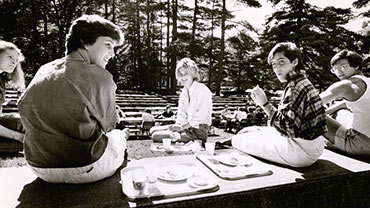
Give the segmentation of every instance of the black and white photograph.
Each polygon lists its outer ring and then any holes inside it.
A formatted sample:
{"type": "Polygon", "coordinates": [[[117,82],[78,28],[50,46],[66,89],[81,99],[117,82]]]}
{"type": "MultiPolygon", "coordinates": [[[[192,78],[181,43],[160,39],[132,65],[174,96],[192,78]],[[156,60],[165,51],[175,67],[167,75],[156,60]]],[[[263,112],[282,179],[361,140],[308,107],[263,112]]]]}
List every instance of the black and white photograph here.
{"type": "Polygon", "coordinates": [[[0,0],[0,208],[94,207],[215,208],[370,208],[370,0],[0,0]]]}

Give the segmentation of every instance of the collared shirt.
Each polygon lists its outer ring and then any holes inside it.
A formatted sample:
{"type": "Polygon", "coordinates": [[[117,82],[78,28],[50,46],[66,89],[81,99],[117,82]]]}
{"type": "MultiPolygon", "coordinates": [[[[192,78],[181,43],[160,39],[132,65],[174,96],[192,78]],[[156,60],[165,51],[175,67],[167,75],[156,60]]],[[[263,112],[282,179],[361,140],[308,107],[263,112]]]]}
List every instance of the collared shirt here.
{"type": "Polygon", "coordinates": [[[88,165],[99,159],[104,152],[107,144],[107,138],[104,133],[114,129],[117,120],[117,116],[115,108],[115,94],[116,86],[110,73],[105,69],[93,64],[91,64],[86,51],[82,50],[73,51],[66,59],[60,59],[49,63],[41,67],[21,97],[19,103],[19,109],[24,126],[26,130],[24,147],[27,161],[31,166],[43,168],[57,168],[78,167],[88,165]]]}
{"type": "Polygon", "coordinates": [[[234,113],[235,119],[239,121],[241,121],[243,119],[247,118],[247,113],[244,111],[236,110],[234,113]]]}
{"type": "Polygon", "coordinates": [[[150,122],[155,121],[155,119],[153,115],[149,113],[145,112],[143,112],[142,117],[142,121],[145,122],[150,122]]]}
{"type": "Polygon", "coordinates": [[[282,134],[291,138],[300,138],[308,140],[312,140],[323,134],[327,131],[326,118],[325,109],[317,91],[308,79],[305,77],[304,72],[293,71],[288,73],[287,82],[282,98],[278,107],[278,109],[272,107],[270,112],[269,125],[274,127],[282,134]]]}
{"type": "Polygon", "coordinates": [[[206,124],[209,126],[211,125],[212,105],[212,94],[206,85],[203,84],[196,81],[195,80],[189,89],[183,88],[180,94],[178,110],[177,114],[176,123],[181,125],[188,123],[195,128],[199,128],[199,124],[206,124]]]}
{"type": "Polygon", "coordinates": [[[226,108],[222,110],[221,113],[220,112],[222,118],[230,118],[232,116],[232,112],[228,109],[227,110],[226,108]]]}

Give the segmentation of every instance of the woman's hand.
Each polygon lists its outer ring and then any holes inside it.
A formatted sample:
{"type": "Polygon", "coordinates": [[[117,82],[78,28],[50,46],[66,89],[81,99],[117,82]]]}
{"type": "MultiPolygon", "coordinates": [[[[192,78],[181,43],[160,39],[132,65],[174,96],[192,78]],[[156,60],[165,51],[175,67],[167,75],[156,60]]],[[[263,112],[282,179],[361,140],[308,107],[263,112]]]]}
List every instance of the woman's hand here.
{"type": "Polygon", "coordinates": [[[171,126],[170,125],[169,130],[170,130],[174,132],[180,132],[182,130],[182,126],[178,124],[175,124],[171,126]]]}
{"type": "Polygon", "coordinates": [[[180,140],[181,138],[181,134],[178,132],[172,132],[170,135],[171,142],[176,142],[180,140]]]}
{"type": "Polygon", "coordinates": [[[263,89],[261,89],[257,84],[257,86],[253,88],[251,95],[251,97],[256,104],[262,107],[264,104],[268,102],[267,97],[263,89]]]}
{"type": "Polygon", "coordinates": [[[116,105],[115,109],[116,107],[117,119],[119,121],[120,121],[124,119],[125,117],[125,115],[118,105],[116,105]]]}
{"type": "Polygon", "coordinates": [[[129,136],[130,132],[129,128],[126,128],[122,130],[126,136],[125,138],[127,139],[129,136]]]}

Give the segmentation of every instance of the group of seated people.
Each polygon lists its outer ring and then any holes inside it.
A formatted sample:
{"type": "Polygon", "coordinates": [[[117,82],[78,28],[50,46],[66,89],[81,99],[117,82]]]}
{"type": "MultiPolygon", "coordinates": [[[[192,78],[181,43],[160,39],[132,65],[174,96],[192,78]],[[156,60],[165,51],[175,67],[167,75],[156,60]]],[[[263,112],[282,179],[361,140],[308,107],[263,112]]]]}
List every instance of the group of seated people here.
{"type": "MultiPolygon", "coordinates": [[[[113,175],[122,164],[125,158],[126,143],[129,133],[127,129],[115,129],[116,124],[120,121],[121,110],[116,107],[115,96],[116,87],[112,75],[104,68],[109,60],[115,56],[114,48],[123,43],[124,39],[120,28],[110,21],[96,15],[84,15],[73,21],[66,38],[66,56],[42,66],[22,94],[18,104],[22,128],[18,124],[11,131],[1,119],[1,136],[15,139],[23,143],[26,161],[31,170],[42,180],[53,183],[87,183],[100,180],[113,175]]],[[[325,140],[345,152],[356,155],[370,155],[370,128],[368,128],[370,107],[370,79],[362,75],[363,65],[362,57],[355,52],[344,50],[337,53],[331,60],[331,72],[341,79],[320,94],[307,78],[303,69],[300,49],[290,42],[283,42],[275,45],[266,59],[280,82],[287,83],[278,108],[269,102],[263,89],[257,86],[252,90],[251,97],[256,105],[263,109],[268,117],[268,126],[253,126],[244,128],[228,140],[218,143],[222,145],[230,144],[235,148],[247,153],[276,163],[294,167],[306,167],[312,165],[322,154],[325,144],[325,140]],[[326,114],[324,104],[342,97],[345,106],[353,112],[354,118],[351,128],[345,127],[326,114]]],[[[212,94],[208,87],[200,82],[200,74],[196,63],[188,58],[183,58],[177,64],[175,73],[176,78],[183,87],[179,99],[175,124],[150,129],[153,141],[159,142],[164,138],[172,138],[173,142],[187,142],[191,140],[200,140],[205,144],[212,119],[212,94]]],[[[5,41],[0,41],[0,85],[1,101],[4,102],[5,83],[24,89],[23,75],[19,64],[23,57],[20,51],[15,45],[5,41]]]]}
{"type": "Polygon", "coordinates": [[[145,109],[143,113],[142,114],[141,119],[142,121],[140,127],[142,134],[149,131],[151,127],[153,127],[155,124],[156,119],[162,119],[164,120],[160,122],[162,126],[163,125],[167,125],[172,124],[175,122],[171,119],[175,116],[175,114],[172,110],[171,112],[171,105],[167,105],[165,108],[165,111],[160,114],[159,114],[156,116],[154,116],[149,108],[145,109]],[[169,119],[170,120],[165,120],[165,119],[169,119]]]}
{"type": "Polygon", "coordinates": [[[248,106],[246,109],[241,109],[239,106],[234,112],[230,110],[228,105],[225,105],[225,107],[220,113],[221,122],[220,123],[221,127],[225,129],[225,132],[235,133],[235,131],[237,132],[243,128],[246,127],[255,125],[259,126],[266,125],[266,116],[262,109],[258,106],[256,107],[253,105],[248,106]]]}

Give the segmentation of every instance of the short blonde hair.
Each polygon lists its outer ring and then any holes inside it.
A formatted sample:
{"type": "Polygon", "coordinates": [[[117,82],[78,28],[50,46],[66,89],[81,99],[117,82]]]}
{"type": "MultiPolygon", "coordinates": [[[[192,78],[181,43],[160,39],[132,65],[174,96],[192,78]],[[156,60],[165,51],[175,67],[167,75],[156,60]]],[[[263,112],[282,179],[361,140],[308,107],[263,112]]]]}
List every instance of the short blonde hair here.
{"type": "Polygon", "coordinates": [[[199,70],[195,62],[189,58],[182,58],[177,64],[175,73],[177,81],[181,76],[180,71],[180,69],[184,69],[185,71],[189,72],[191,76],[192,76],[194,80],[199,81],[200,79],[200,75],[199,70]]]}
{"type": "Polygon", "coordinates": [[[6,51],[7,50],[13,50],[17,52],[19,57],[18,56],[18,61],[15,68],[13,72],[6,75],[7,81],[10,86],[20,90],[24,90],[25,88],[25,84],[24,73],[21,67],[21,63],[24,59],[24,57],[20,49],[14,44],[10,42],[6,41],[0,40],[0,54],[6,51]]]}

